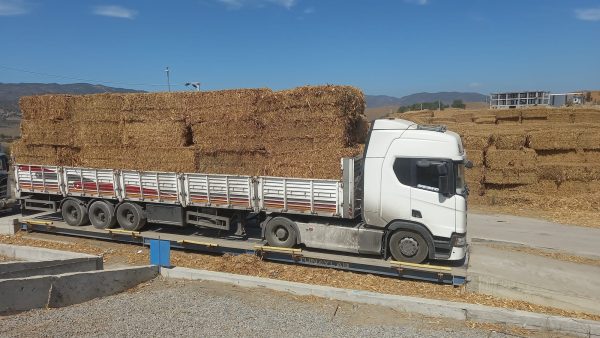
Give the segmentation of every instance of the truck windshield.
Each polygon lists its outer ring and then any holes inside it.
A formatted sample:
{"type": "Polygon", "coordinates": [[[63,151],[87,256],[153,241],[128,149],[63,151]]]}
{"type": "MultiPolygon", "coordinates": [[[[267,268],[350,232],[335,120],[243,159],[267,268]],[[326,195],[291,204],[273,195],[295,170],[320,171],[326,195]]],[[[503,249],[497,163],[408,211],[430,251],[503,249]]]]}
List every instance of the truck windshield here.
{"type": "Polygon", "coordinates": [[[465,167],[464,163],[454,163],[455,180],[456,194],[461,195],[465,195],[466,193],[465,172],[465,167]]]}

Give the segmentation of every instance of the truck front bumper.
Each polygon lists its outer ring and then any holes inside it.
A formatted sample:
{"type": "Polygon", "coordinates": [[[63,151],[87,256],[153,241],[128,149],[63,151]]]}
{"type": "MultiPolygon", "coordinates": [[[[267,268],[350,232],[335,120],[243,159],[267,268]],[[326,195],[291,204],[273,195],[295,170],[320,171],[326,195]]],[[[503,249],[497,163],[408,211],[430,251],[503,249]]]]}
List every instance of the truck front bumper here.
{"type": "Polygon", "coordinates": [[[451,260],[456,261],[464,259],[466,255],[467,251],[467,246],[464,246],[460,247],[453,247],[450,255],[448,259],[447,257],[447,260],[451,260]]]}

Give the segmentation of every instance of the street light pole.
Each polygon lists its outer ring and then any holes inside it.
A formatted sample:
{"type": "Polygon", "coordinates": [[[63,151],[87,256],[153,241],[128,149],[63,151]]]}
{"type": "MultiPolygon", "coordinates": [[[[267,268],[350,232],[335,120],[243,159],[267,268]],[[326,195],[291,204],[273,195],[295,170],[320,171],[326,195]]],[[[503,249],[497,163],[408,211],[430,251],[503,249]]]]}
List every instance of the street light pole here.
{"type": "Polygon", "coordinates": [[[170,81],[170,73],[168,65],[165,70],[167,78],[168,90],[170,92],[171,92],[170,81]]]}

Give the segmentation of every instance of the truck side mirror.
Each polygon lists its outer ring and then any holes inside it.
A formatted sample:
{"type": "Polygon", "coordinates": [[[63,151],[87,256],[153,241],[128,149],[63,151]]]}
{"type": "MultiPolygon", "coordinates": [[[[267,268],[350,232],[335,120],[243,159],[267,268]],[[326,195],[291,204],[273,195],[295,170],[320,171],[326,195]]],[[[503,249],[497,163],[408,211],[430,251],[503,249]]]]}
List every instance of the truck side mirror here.
{"type": "Polygon", "coordinates": [[[450,194],[449,187],[449,182],[448,175],[442,175],[440,176],[439,177],[438,185],[439,187],[439,193],[440,193],[446,196],[450,194]]]}
{"type": "Polygon", "coordinates": [[[448,174],[448,169],[445,163],[441,163],[436,165],[437,169],[438,175],[443,176],[447,176],[448,174]]]}

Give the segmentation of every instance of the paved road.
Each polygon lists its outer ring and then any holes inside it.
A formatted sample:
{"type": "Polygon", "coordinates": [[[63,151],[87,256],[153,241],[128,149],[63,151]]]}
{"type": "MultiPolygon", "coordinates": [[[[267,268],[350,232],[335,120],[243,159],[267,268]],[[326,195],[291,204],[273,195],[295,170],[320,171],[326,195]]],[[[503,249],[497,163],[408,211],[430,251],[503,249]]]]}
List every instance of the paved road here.
{"type": "MultiPolygon", "coordinates": [[[[127,292],[64,308],[47,310],[34,310],[16,315],[0,317],[0,337],[25,337],[36,336],[53,337],[76,336],[128,337],[164,336],[173,337],[406,337],[506,337],[511,336],[492,331],[465,327],[465,322],[426,317],[394,310],[389,308],[326,300],[313,297],[295,297],[288,294],[258,289],[250,289],[215,283],[157,279],[140,290],[127,292]]],[[[547,332],[534,332],[538,337],[547,336],[547,332]]]]}
{"type": "Polygon", "coordinates": [[[600,229],[561,224],[536,219],[505,215],[494,215],[470,213],[468,217],[468,239],[479,239],[515,243],[533,247],[551,249],[586,256],[600,257],[600,229]]]}

